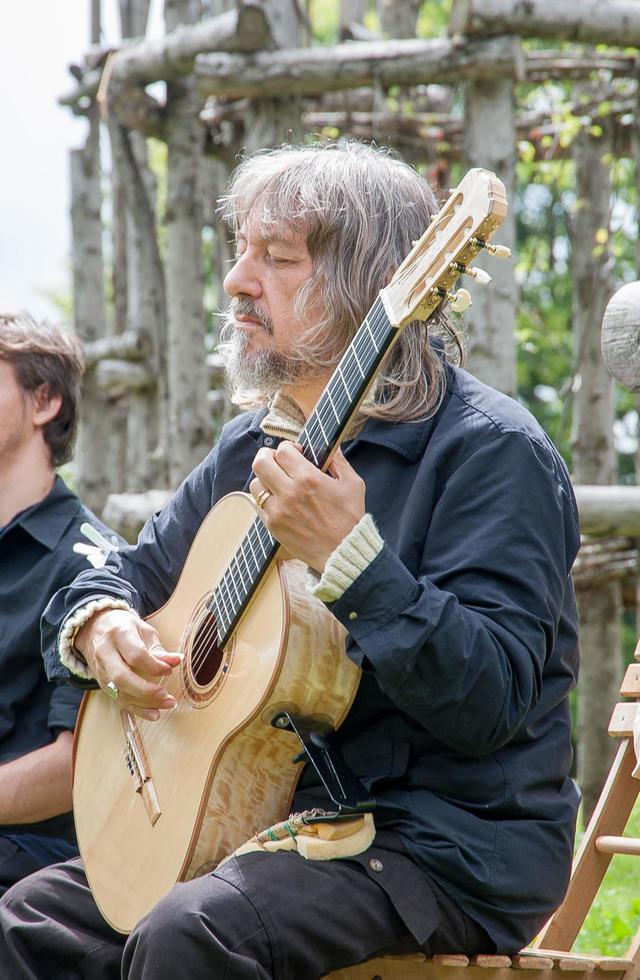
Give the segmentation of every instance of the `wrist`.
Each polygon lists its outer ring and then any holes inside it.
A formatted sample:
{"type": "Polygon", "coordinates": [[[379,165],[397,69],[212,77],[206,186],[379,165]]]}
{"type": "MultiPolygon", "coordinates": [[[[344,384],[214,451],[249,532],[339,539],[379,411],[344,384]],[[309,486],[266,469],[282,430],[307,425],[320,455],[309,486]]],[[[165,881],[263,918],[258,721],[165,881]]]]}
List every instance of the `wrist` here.
{"type": "Polygon", "coordinates": [[[60,661],[71,673],[84,679],[92,679],[93,676],[84,654],[87,643],[87,634],[80,638],[84,627],[90,625],[90,621],[96,617],[98,613],[114,609],[132,610],[127,601],[108,596],[102,596],[91,600],[75,609],[65,620],[59,635],[58,646],[60,661]],[[78,639],[81,645],[77,645],[78,639]]]}

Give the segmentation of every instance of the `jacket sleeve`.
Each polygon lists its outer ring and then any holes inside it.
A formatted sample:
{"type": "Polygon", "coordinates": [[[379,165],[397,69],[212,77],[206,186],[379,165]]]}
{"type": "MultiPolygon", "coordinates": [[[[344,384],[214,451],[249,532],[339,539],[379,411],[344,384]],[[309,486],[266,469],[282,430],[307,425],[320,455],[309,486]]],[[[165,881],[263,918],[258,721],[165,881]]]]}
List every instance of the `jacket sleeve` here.
{"type": "Polygon", "coordinates": [[[416,578],[387,545],[330,609],[350,633],[347,655],[364,670],[374,670],[379,685],[392,700],[444,744],[471,755],[490,753],[509,741],[539,698],[543,667],[553,650],[568,590],[572,590],[569,574],[579,543],[578,520],[574,497],[563,464],[551,449],[518,432],[498,435],[471,454],[450,477],[432,513],[426,535],[419,574],[416,578]]]}
{"type": "Polygon", "coordinates": [[[217,448],[183,482],[167,506],[146,523],[135,546],[129,546],[111,555],[103,568],[84,571],[67,586],[55,593],[44,612],[41,623],[43,657],[48,679],[69,678],[69,671],[60,661],[58,651],[58,635],[67,617],[79,607],[96,598],[107,596],[126,601],[141,616],[149,615],[165,603],[175,588],[192,542],[200,525],[211,508],[217,448]]]}

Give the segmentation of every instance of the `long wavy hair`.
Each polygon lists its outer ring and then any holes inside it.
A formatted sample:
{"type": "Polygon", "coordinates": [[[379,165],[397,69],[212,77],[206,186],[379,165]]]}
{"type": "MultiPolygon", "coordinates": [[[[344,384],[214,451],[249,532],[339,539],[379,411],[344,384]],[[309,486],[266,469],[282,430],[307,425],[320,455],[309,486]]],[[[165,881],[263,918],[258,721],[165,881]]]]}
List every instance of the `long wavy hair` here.
{"type": "MultiPolygon", "coordinates": [[[[352,142],[325,145],[287,146],[256,153],[245,159],[233,173],[226,196],[221,201],[221,212],[236,233],[248,217],[257,220],[264,235],[280,227],[305,232],[315,274],[302,286],[296,298],[296,313],[304,327],[292,356],[306,365],[310,374],[336,366],[378,294],[411,249],[413,241],[421,236],[439,207],[427,181],[388,151],[352,142]],[[305,308],[323,312],[308,326],[305,308]]],[[[462,342],[446,311],[438,308],[428,321],[414,321],[406,326],[385,362],[372,393],[362,409],[369,415],[392,420],[415,420],[429,417],[437,410],[445,390],[444,359],[459,363],[463,357],[462,342]]],[[[258,392],[253,404],[266,401],[258,392]]]]}

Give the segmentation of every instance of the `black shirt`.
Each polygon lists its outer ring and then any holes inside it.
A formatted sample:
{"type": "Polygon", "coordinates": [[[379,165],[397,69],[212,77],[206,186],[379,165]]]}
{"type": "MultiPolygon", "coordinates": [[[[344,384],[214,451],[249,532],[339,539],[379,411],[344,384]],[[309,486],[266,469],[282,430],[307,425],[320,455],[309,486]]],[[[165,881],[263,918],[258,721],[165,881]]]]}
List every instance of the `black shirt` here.
{"type": "MultiPolygon", "coordinates": [[[[42,501],[22,511],[0,530],[0,765],[53,742],[60,731],[74,728],[82,693],[66,684],[47,680],[41,655],[40,617],[52,594],[89,566],[86,557],[73,552],[73,544],[87,541],[80,533],[81,524],[88,521],[109,537],[111,533],[78,499],[57,476],[52,490],[42,501]]],[[[37,833],[74,840],[73,815],[66,813],[38,823],[0,826],[0,833],[17,832],[37,833]]]]}
{"type": "MultiPolygon", "coordinates": [[[[366,485],[366,505],[385,542],[383,549],[330,609],[348,631],[347,655],[363,669],[359,690],[338,735],[345,760],[377,800],[376,828],[395,833],[416,865],[489,934],[499,951],[514,952],[530,941],[562,899],[570,874],[578,791],[569,776],[571,761],[569,694],[577,675],[577,614],[569,572],[579,545],[577,508],[565,466],[540,426],[522,406],[459,370],[448,367],[448,389],[437,414],[428,421],[393,423],[371,418],[344,451],[366,485]]],[[[216,448],[182,484],[172,501],[143,528],[137,546],[112,555],[104,569],[87,571],[53,599],[43,618],[43,649],[51,677],[69,676],[58,657],[57,640],[64,619],[79,605],[101,594],[123,599],[145,616],[168,600],[200,524],[221,495],[248,487],[255,452],[265,441],[259,414],[240,416],[226,425],[216,448]]],[[[327,800],[308,766],[293,802],[294,811],[327,800]]],[[[411,907],[420,916],[420,901],[412,898],[411,907]]]]}

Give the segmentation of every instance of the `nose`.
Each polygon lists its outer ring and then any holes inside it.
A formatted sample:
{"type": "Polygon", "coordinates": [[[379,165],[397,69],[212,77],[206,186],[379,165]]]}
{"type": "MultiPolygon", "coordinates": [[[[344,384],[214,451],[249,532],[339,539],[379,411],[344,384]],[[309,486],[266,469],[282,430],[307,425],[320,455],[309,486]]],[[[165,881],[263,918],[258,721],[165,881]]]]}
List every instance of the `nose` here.
{"type": "Polygon", "coordinates": [[[249,247],[242,255],[237,258],[234,264],[228,272],[223,281],[223,287],[228,296],[233,297],[245,295],[255,298],[261,296],[262,288],[257,269],[256,262],[249,247]]]}

